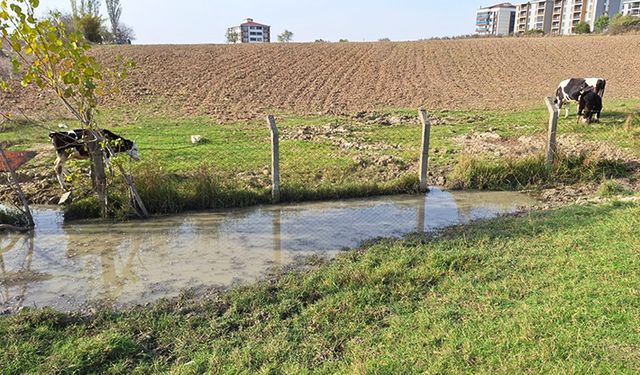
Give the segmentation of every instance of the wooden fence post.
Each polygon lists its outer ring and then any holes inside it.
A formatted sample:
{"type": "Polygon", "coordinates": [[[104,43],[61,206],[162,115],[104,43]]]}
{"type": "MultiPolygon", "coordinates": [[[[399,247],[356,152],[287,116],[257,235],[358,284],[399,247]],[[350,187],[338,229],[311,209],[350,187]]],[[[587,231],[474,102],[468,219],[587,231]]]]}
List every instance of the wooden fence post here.
{"type": "Polygon", "coordinates": [[[280,200],[280,179],[279,156],[279,133],[274,116],[272,115],[268,115],[267,120],[271,131],[272,149],[272,173],[271,171],[272,179],[272,199],[274,203],[278,203],[280,200]]]}
{"type": "Polygon", "coordinates": [[[550,116],[548,133],[547,150],[546,161],[548,166],[552,166],[555,161],[556,156],[557,152],[557,129],[559,114],[559,110],[558,106],[554,102],[556,98],[550,97],[545,98],[545,102],[548,108],[550,116]]]}
{"type": "Polygon", "coordinates": [[[429,153],[430,135],[431,125],[426,110],[420,107],[419,113],[421,121],[423,126],[422,133],[422,141],[420,163],[420,191],[424,193],[428,191],[428,163],[429,153]]]}

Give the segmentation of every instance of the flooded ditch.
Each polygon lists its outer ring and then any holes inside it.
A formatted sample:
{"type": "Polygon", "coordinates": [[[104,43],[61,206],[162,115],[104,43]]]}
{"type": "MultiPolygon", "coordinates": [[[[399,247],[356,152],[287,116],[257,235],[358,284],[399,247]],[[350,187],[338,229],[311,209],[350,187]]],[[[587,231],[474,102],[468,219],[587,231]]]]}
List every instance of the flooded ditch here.
{"type": "Polygon", "coordinates": [[[140,304],[178,295],[185,290],[228,286],[253,281],[267,275],[270,271],[293,264],[305,256],[333,257],[343,249],[357,246],[364,241],[379,237],[394,237],[417,231],[432,231],[453,225],[513,212],[536,203],[523,194],[503,192],[448,192],[434,189],[426,196],[399,196],[290,205],[266,206],[226,211],[195,213],[158,218],[148,221],[110,224],[96,223],[64,224],[61,211],[43,207],[35,211],[37,229],[32,234],[0,234],[0,311],[13,311],[23,306],[52,307],[63,310],[73,310],[96,304],[116,307],[140,304]]]}

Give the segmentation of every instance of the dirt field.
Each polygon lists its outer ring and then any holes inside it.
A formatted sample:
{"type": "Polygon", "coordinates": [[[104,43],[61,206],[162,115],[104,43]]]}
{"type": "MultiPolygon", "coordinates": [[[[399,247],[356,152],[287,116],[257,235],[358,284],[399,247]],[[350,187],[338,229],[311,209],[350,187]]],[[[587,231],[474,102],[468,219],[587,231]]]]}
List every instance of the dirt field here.
{"type": "MultiPolygon", "coordinates": [[[[542,97],[553,94],[558,81],[572,76],[601,76],[609,79],[607,98],[627,98],[637,96],[640,79],[640,35],[609,37],[519,38],[410,42],[404,43],[349,43],[245,45],[153,46],[99,47],[94,50],[101,61],[108,62],[121,53],[137,62],[137,67],[126,81],[122,95],[107,100],[110,104],[151,103],[154,111],[177,110],[185,114],[208,114],[241,119],[261,115],[269,109],[302,113],[326,112],[333,113],[352,113],[384,108],[411,108],[423,105],[433,109],[508,109],[540,104],[542,97]]],[[[17,105],[26,109],[40,108],[51,101],[46,95],[30,93],[1,98],[0,109],[5,110],[17,105]]]]}

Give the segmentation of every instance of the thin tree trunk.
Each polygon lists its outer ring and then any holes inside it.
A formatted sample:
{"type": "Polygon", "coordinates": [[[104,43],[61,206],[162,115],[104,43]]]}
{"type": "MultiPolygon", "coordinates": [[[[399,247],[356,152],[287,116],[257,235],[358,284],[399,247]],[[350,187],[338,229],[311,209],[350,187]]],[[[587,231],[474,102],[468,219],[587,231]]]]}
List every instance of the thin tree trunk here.
{"type": "Polygon", "coordinates": [[[106,219],[107,215],[108,202],[107,185],[107,180],[104,162],[104,153],[100,144],[103,140],[98,131],[92,130],[91,133],[93,139],[88,142],[87,145],[90,155],[91,161],[92,181],[93,187],[98,197],[101,211],[101,216],[106,219]]]}
{"type": "Polygon", "coordinates": [[[35,226],[34,222],[33,217],[30,210],[29,204],[23,192],[15,172],[11,167],[10,163],[4,151],[3,147],[0,147],[0,157],[2,157],[3,161],[10,173],[11,179],[15,190],[23,206],[24,210],[24,214],[26,215],[28,223],[28,228],[31,229],[35,226]]]}

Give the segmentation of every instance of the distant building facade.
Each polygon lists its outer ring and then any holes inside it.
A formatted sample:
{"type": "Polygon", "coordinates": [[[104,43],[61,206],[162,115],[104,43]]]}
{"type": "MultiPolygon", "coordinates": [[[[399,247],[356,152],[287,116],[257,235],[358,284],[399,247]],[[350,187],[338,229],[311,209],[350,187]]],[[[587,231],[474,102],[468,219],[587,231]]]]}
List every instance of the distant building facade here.
{"type": "Polygon", "coordinates": [[[516,5],[516,20],[515,33],[521,33],[533,30],[542,30],[545,34],[550,32],[552,19],[551,14],[553,10],[553,0],[540,0],[516,5]]]}
{"type": "Polygon", "coordinates": [[[622,11],[623,15],[627,15],[640,17],[640,1],[636,0],[625,0],[622,5],[622,11]]]}
{"type": "Polygon", "coordinates": [[[510,3],[503,3],[492,6],[479,9],[476,13],[476,34],[486,36],[496,36],[513,34],[515,25],[516,7],[510,3]]]}
{"type": "Polygon", "coordinates": [[[236,32],[238,36],[238,42],[243,43],[271,43],[271,26],[262,24],[255,22],[252,18],[247,18],[245,22],[238,26],[231,28],[236,32]]]}
{"type": "Polygon", "coordinates": [[[574,28],[578,23],[584,22],[590,25],[592,32],[594,29],[596,20],[601,16],[607,14],[612,16],[621,10],[621,0],[538,0],[517,5],[516,12],[516,26],[515,33],[521,33],[530,30],[541,30],[546,34],[569,35],[574,34],[574,28]]]}

